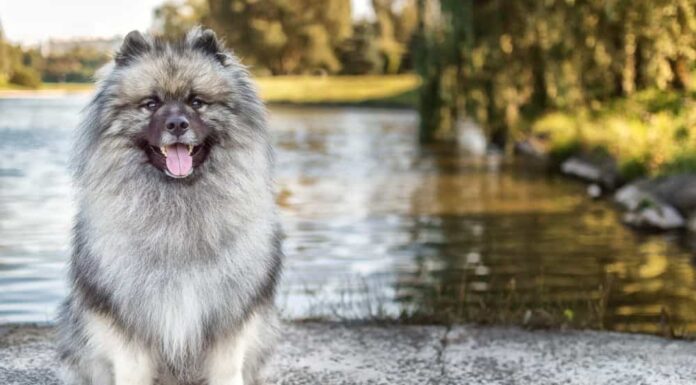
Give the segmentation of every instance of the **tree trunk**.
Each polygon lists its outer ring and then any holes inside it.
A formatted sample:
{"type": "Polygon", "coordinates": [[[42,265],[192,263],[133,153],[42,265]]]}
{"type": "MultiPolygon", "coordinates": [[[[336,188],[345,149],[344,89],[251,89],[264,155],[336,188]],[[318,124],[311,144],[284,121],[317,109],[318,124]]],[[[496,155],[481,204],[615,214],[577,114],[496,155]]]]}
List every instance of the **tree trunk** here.
{"type": "Polygon", "coordinates": [[[679,56],[675,59],[669,61],[670,65],[673,75],[672,85],[674,89],[682,91],[688,90],[689,86],[690,77],[689,74],[689,66],[687,60],[683,56],[679,56]]]}

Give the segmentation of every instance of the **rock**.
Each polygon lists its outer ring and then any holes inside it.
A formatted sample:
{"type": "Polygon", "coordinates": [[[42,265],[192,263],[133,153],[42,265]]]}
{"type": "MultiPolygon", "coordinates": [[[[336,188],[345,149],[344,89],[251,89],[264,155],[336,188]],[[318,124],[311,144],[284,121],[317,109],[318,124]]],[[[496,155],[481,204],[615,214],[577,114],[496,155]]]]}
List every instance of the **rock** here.
{"type": "Polygon", "coordinates": [[[561,172],[567,175],[573,176],[589,182],[598,184],[606,189],[611,190],[617,188],[620,183],[618,168],[614,160],[607,158],[605,159],[586,157],[573,156],[564,161],[561,165],[561,172]]]}
{"type": "Polygon", "coordinates": [[[548,152],[544,143],[540,140],[531,136],[530,138],[520,141],[516,142],[514,146],[514,150],[515,154],[522,155],[533,159],[545,161],[548,159],[548,152]]]}
{"type": "Polygon", "coordinates": [[[460,120],[457,122],[456,129],[457,141],[460,148],[466,152],[478,156],[486,154],[487,148],[487,141],[486,136],[482,128],[471,120],[460,120]]]}
{"type": "MultiPolygon", "coordinates": [[[[268,383],[283,385],[368,385],[373,384],[487,385],[520,384],[548,385],[555,384],[580,385],[685,385],[694,383],[696,368],[692,361],[696,355],[696,344],[689,341],[669,340],[645,335],[582,331],[527,331],[519,328],[479,327],[467,325],[439,326],[412,326],[394,325],[387,327],[371,325],[328,323],[291,323],[284,326],[276,354],[269,360],[268,383]]],[[[15,325],[0,327],[0,385],[59,385],[54,373],[57,364],[50,328],[15,325]]]]}
{"type": "Polygon", "coordinates": [[[587,193],[591,198],[596,199],[600,198],[602,194],[602,188],[597,184],[592,183],[594,184],[590,184],[587,188],[587,193]]]}
{"type": "Polygon", "coordinates": [[[685,226],[686,222],[676,209],[668,205],[661,204],[644,208],[637,211],[628,212],[624,215],[623,220],[626,224],[636,227],[643,228],[665,230],[679,229],[685,226]]]}
{"type": "Polygon", "coordinates": [[[588,181],[596,182],[600,180],[601,176],[601,170],[596,166],[590,163],[574,157],[572,157],[564,161],[561,165],[561,171],[565,174],[575,176],[588,181]]]}
{"type": "Polygon", "coordinates": [[[686,227],[696,232],[696,174],[676,174],[650,180],[644,179],[623,187],[615,195],[615,201],[630,211],[626,218],[629,223],[634,224],[659,222],[660,226],[655,227],[669,226],[669,228],[676,228],[677,224],[681,223],[681,227],[686,227]]]}
{"type": "Polygon", "coordinates": [[[638,182],[622,187],[615,193],[614,200],[626,209],[630,211],[636,210],[645,202],[651,202],[655,200],[654,196],[643,187],[644,182],[638,182]]]}
{"type": "Polygon", "coordinates": [[[630,185],[625,186],[617,191],[614,200],[629,211],[623,217],[623,222],[634,227],[652,229],[669,230],[681,228],[687,225],[683,215],[678,210],[655,195],[649,188],[650,182],[643,180],[630,185]]]}
{"type": "Polygon", "coordinates": [[[556,321],[552,315],[548,312],[543,309],[533,309],[535,310],[527,309],[523,317],[522,323],[526,328],[535,329],[546,329],[550,328],[554,326],[556,321]]]}
{"type": "MultiPolygon", "coordinates": [[[[696,233],[696,213],[692,213],[692,214],[687,220],[686,226],[688,230],[692,233],[696,233]]],[[[696,247],[692,247],[692,249],[696,249],[696,247]]]]}
{"type": "Polygon", "coordinates": [[[687,216],[696,211],[696,174],[679,174],[662,177],[651,181],[645,182],[638,186],[649,192],[662,201],[674,207],[683,214],[687,216]]]}

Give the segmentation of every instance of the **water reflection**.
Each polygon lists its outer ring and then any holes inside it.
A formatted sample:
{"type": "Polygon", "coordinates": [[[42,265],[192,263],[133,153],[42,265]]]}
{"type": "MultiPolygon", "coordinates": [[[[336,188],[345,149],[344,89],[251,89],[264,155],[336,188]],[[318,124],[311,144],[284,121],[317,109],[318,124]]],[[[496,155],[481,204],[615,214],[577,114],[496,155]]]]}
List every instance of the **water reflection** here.
{"type": "Polygon", "coordinates": [[[638,235],[621,226],[610,203],[586,200],[581,186],[540,172],[529,165],[512,164],[494,157],[474,158],[450,146],[422,148],[414,141],[415,115],[380,111],[330,110],[276,110],[274,124],[280,149],[279,181],[288,240],[286,247],[289,257],[288,289],[295,300],[291,313],[298,315],[336,316],[350,318],[389,315],[428,321],[466,321],[565,325],[658,333],[692,333],[696,327],[695,295],[691,254],[677,243],[676,235],[638,235]]]}
{"type": "Polygon", "coordinates": [[[85,97],[54,99],[0,99],[0,207],[0,321],[47,321],[51,319],[56,304],[64,296],[65,290],[62,280],[71,224],[72,208],[69,197],[70,185],[66,170],[68,154],[70,131],[77,123],[78,113],[86,101],[85,97]]]}
{"type": "MultiPolygon", "coordinates": [[[[346,109],[273,109],[270,116],[277,148],[278,197],[286,235],[287,266],[279,301],[288,317],[380,318],[401,316],[409,320],[549,324],[659,333],[696,332],[695,288],[690,253],[677,235],[640,235],[622,227],[609,203],[586,200],[581,186],[551,176],[527,166],[511,163],[497,156],[474,157],[453,146],[420,147],[415,141],[416,114],[402,111],[346,109]]],[[[0,100],[0,266],[0,321],[48,321],[65,292],[64,273],[72,211],[66,165],[70,133],[85,97],[53,99],[0,100]]]]}

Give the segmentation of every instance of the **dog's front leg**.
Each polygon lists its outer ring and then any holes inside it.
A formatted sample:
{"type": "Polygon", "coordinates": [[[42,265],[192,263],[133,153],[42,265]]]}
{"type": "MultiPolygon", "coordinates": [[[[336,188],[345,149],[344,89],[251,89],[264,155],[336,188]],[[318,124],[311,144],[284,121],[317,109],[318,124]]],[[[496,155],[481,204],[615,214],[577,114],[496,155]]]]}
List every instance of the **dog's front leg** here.
{"type": "Polygon", "coordinates": [[[132,346],[126,346],[122,349],[116,351],[112,357],[115,385],[152,385],[154,381],[154,366],[149,353],[140,347],[128,344],[132,346]]]}
{"type": "MultiPolygon", "coordinates": [[[[154,385],[155,367],[151,354],[144,346],[134,339],[130,339],[125,336],[105,317],[98,315],[92,315],[88,317],[87,327],[89,334],[90,345],[94,348],[97,355],[103,357],[106,361],[111,363],[113,371],[113,381],[108,382],[116,385],[154,385]]],[[[94,380],[100,382],[93,385],[99,385],[106,382],[99,380],[94,380]]]]}
{"type": "Polygon", "coordinates": [[[252,316],[245,324],[241,330],[217,341],[208,355],[207,370],[208,385],[244,385],[244,365],[248,349],[253,346],[258,337],[257,332],[258,331],[257,324],[258,320],[256,316],[252,316]]]}
{"type": "Polygon", "coordinates": [[[216,345],[209,355],[207,368],[208,372],[207,376],[209,385],[244,385],[243,372],[244,357],[246,349],[244,338],[232,337],[217,342],[216,345]]]}

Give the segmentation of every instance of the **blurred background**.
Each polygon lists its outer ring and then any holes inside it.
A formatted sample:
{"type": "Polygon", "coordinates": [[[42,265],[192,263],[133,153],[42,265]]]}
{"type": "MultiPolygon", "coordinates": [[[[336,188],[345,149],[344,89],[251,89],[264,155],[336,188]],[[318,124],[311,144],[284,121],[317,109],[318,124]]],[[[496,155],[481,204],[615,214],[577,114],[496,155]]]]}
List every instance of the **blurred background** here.
{"type": "Polygon", "coordinates": [[[692,76],[696,66],[696,0],[232,0],[0,1],[0,322],[50,322],[64,294],[73,208],[67,164],[71,134],[91,94],[94,72],[111,58],[126,33],[135,29],[175,39],[197,24],[213,28],[252,71],[270,111],[270,121],[277,150],[278,201],[286,234],[287,266],[278,303],[287,319],[365,320],[410,323],[467,322],[518,325],[531,328],[584,328],[650,333],[676,338],[693,337],[696,329],[695,237],[696,219],[696,116],[692,76]]]}

